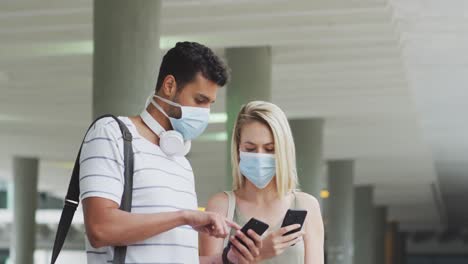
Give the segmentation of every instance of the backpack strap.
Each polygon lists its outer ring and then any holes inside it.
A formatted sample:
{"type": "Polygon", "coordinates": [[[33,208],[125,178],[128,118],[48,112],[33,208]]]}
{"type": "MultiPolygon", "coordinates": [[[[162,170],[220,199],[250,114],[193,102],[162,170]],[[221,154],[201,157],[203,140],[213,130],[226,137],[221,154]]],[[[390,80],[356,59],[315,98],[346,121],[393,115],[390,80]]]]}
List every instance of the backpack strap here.
{"type": "MultiPolygon", "coordinates": [[[[81,151],[84,140],[84,137],[76,158],[67,193],[65,197],[65,202],[57,230],[52,253],[51,264],[55,263],[62,248],[73,219],[76,209],[79,204],[79,200],[80,188],[79,190],[80,159],[81,151]]],[[[134,164],[132,144],[132,135],[125,124],[118,118],[112,115],[103,115],[92,122],[88,129],[89,130],[98,120],[109,117],[113,118],[118,124],[121,131],[124,143],[124,163],[125,167],[124,172],[124,176],[125,180],[124,185],[124,191],[122,197],[120,209],[130,212],[132,199],[133,173],[134,164]]],[[[116,247],[114,253],[114,264],[124,263],[126,251],[126,247],[116,247]]]]}
{"type": "MultiPolygon", "coordinates": [[[[124,190],[122,195],[120,207],[119,209],[127,212],[131,211],[132,202],[133,184],[134,162],[134,155],[132,145],[132,135],[125,124],[117,118],[119,126],[122,132],[124,143],[123,151],[124,157],[124,190]]],[[[114,253],[113,264],[124,264],[127,250],[127,246],[115,246],[114,249],[114,253]]]]}
{"type": "MultiPolygon", "coordinates": [[[[228,197],[228,211],[226,216],[228,220],[233,221],[236,205],[236,199],[235,195],[233,191],[224,191],[224,192],[228,197]]],[[[226,247],[229,241],[229,235],[224,241],[224,247],[226,247]]]]}

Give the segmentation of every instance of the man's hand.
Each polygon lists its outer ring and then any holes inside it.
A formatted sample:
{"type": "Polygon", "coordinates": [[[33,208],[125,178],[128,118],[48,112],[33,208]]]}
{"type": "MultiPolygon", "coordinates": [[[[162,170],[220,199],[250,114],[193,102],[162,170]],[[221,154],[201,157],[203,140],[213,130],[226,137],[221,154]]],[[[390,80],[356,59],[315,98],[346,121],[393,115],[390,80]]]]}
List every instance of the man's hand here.
{"type": "Polygon", "coordinates": [[[218,238],[225,238],[229,234],[230,228],[235,228],[233,229],[239,230],[241,227],[235,223],[229,220],[223,216],[219,214],[210,212],[192,211],[184,211],[185,222],[195,230],[199,232],[206,233],[211,236],[218,238]]]}
{"type": "Polygon", "coordinates": [[[243,233],[239,230],[237,230],[235,238],[234,236],[230,237],[231,247],[228,253],[228,258],[230,262],[237,264],[255,263],[260,254],[260,250],[262,247],[262,238],[256,233],[252,230],[248,230],[248,236],[243,233]],[[242,240],[247,246],[246,248],[238,239],[242,240]]]}

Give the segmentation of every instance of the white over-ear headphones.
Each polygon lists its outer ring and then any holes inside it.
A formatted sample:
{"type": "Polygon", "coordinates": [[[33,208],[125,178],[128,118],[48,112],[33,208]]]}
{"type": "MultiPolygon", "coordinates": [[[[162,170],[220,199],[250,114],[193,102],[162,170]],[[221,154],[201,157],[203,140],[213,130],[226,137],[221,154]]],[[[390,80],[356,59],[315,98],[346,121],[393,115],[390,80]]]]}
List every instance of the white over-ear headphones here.
{"type": "Polygon", "coordinates": [[[166,131],[149,113],[145,108],[140,116],[145,124],[157,135],[159,136],[160,140],[159,146],[164,153],[169,156],[183,156],[187,155],[190,150],[191,146],[191,141],[184,141],[182,134],[180,132],[173,130],[166,131]]]}

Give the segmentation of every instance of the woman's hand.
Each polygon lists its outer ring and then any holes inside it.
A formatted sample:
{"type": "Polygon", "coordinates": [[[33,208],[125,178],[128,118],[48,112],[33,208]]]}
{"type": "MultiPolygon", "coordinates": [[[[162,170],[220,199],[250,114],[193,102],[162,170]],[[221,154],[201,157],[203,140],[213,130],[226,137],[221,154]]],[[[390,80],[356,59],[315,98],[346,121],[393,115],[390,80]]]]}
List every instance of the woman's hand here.
{"type": "Polygon", "coordinates": [[[231,246],[228,255],[228,260],[233,263],[238,264],[256,263],[258,256],[259,258],[260,251],[262,247],[262,238],[256,233],[252,230],[248,230],[247,235],[238,230],[235,236],[230,237],[231,246]],[[240,243],[239,239],[245,243],[247,247],[240,243]]]}
{"type": "Polygon", "coordinates": [[[260,261],[272,258],[281,254],[288,248],[293,245],[299,242],[303,237],[306,231],[301,230],[297,232],[284,236],[283,235],[290,231],[297,229],[301,227],[299,224],[290,225],[290,226],[283,227],[276,231],[271,233],[263,239],[263,245],[260,250],[260,254],[255,261],[260,261]]]}

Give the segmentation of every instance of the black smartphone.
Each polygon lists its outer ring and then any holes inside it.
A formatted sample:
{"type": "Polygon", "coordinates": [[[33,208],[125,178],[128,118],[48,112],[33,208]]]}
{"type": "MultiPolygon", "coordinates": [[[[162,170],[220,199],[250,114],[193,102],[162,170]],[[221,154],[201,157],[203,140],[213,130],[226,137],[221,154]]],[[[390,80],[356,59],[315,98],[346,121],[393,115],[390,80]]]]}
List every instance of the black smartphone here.
{"type": "MultiPolygon", "coordinates": [[[[261,221],[254,218],[252,218],[241,228],[241,232],[242,232],[247,236],[250,238],[250,237],[247,233],[247,231],[251,229],[252,230],[259,235],[263,235],[265,231],[269,228],[269,225],[261,221]]],[[[243,241],[236,237],[239,241],[241,243],[247,248],[248,248],[246,244],[243,241]]],[[[231,242],[228,243],[231,244],[231,242]]]]}
{"type": "Polygon", "coordinates": [[[295,210],[289,209],[286,213],[281,227],[285,227],[290,225],[299,224],[302,226],[294,230],[292,230],[284,234],[283,236],[286,236],[293,233],[300,231],[304,223],[307,214],[307,210],[295,210]]]}

